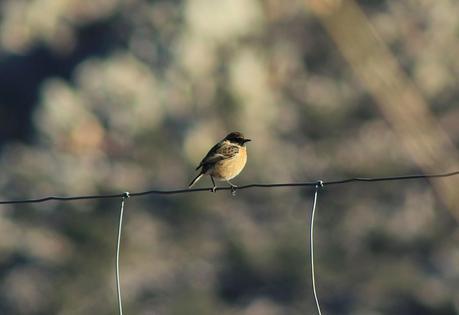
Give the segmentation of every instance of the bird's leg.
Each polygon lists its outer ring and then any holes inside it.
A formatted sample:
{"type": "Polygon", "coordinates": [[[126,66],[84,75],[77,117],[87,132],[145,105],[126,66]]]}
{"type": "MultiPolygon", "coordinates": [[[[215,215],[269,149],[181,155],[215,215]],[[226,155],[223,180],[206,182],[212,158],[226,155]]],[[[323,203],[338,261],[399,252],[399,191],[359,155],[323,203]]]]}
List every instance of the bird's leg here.
{"type": "Polygon", "coordinates": [[[231,188],[231,192],[233,196],[234,196],[238,187],[238,186],[232,183],[228,180],[226,180],[229,185],[230,183],[231,188]]]}
{"type": "Polygon", "coordinates": [[[212,188],[212,192],[216,192],[216,189],[217,187],[214,180],[212,176],[210,176],[213,186],[212,188]]]}
{"type": "Polygon", "coordinates": [[[231,184],[229,185],[233,188],[237,188],[238,186],[232,183],[228,180],[226,180],[228,184],[231,184]]]}

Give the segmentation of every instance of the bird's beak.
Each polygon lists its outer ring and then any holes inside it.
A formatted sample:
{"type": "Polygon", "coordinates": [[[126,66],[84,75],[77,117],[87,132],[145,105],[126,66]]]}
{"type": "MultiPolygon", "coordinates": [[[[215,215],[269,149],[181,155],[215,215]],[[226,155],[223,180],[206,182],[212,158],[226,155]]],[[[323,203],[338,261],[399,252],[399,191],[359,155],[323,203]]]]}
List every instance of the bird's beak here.
{"type": "Polygon", "coordinates": [[[252,140],[250,139],[244,139],[244,143],[249,142],[252,140]]]}

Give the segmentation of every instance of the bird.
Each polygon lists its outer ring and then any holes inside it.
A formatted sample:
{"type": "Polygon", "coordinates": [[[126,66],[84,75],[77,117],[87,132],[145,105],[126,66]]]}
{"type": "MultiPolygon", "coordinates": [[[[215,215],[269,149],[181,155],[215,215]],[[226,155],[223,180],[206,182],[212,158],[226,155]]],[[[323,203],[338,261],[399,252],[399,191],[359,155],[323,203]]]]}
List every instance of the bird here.
{"type": "Polygon", "coordinates": [[[230,185],[233,193],[238,187],[229,181],[237,176],[242,171],[246,164],[247,160],[247,150],[245,144],[252,140],[244,137],[241,132],[232,132],[212,147],[196,168],[196,170],[200,170],[199,174],[193,179],[189,185],[189,189],[204,175],[209,175],[212,181],[213,186],[212,191],[215,192],[217,187],[215,183],[214,178],[222,181],[226,181],[230,185]]]}

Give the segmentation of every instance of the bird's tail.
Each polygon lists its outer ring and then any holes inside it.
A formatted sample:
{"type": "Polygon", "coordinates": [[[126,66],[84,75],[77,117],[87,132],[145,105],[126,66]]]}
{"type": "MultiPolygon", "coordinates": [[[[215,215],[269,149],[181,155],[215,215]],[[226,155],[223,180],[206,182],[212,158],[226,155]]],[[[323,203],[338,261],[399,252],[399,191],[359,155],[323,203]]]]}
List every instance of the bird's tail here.
{"type": "Polygon", "coordinates": [[[191,182],[189,185],[189,189],[190,188],[204,175],[203,173],[199,173],[191,182]]]}

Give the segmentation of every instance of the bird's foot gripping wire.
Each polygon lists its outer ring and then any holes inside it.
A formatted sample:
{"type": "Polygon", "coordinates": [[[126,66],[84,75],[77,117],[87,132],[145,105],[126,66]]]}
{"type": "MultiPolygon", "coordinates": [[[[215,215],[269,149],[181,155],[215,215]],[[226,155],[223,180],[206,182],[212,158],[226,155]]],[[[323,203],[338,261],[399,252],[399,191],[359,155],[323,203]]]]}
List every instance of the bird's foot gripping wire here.
{"type": "Polygon", "coordinates": [[[214,180],[212,176],[210,176],[213,186],[211,190],[214,194],[215,193],[217,188],[217,187],[214,180]]]}
{"type": "Polygon", "coordinates": [[[236,196],[236,192],[238,188],[238,187],[239,186],[235,185],[229,181],[227,179],[228,184],[230,184],[231,188],[231,192],[232,196],[236,196]]]}

